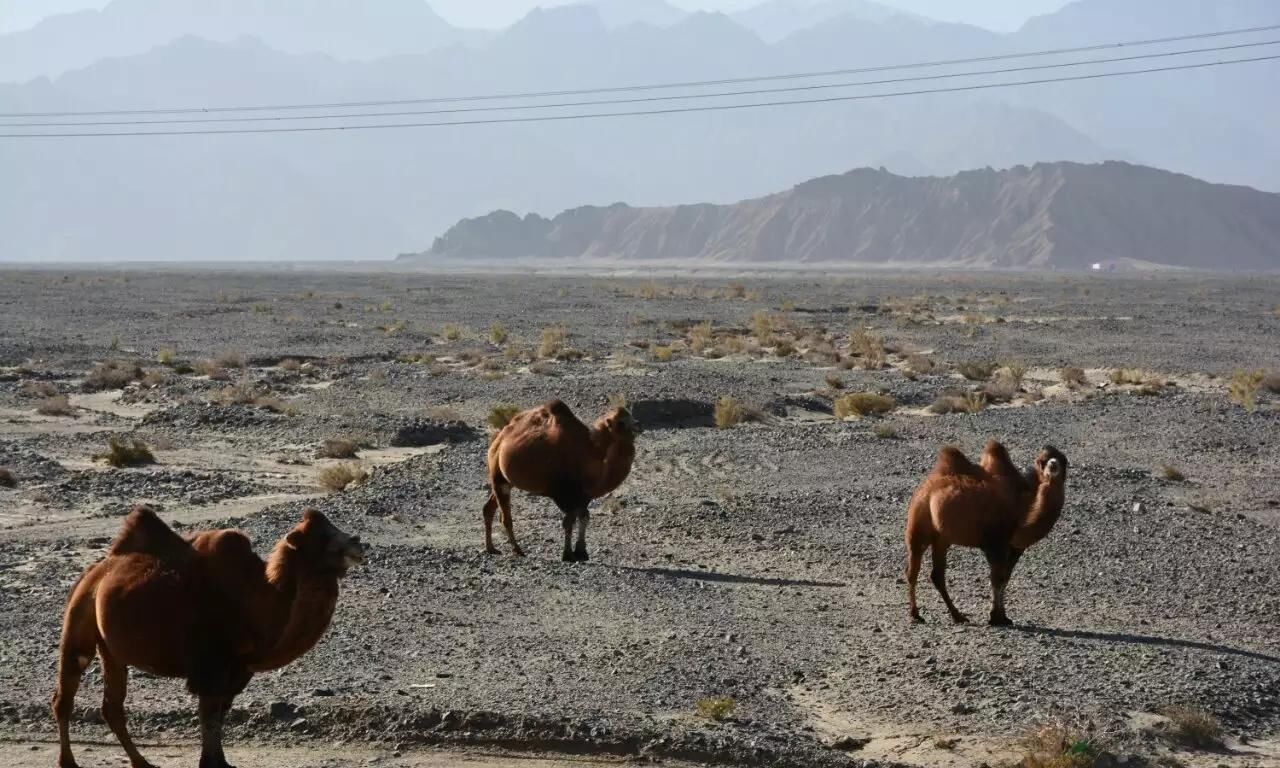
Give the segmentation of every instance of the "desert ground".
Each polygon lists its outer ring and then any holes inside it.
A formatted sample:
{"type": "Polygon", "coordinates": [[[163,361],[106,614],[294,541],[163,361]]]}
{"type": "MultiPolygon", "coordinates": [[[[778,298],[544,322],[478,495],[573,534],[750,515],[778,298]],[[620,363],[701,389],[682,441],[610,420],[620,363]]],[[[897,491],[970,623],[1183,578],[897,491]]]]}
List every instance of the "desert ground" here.
{"type": "MultiPolygon", "coordinates": [[[[13,487],[0,487],[0,766],[53,765],[55,736],[49,709],[62,607],[74,578],[105,551],[130,505],[147,500],[178,530],[240,527],[263,553],[312,505],[370,544],[369,560],[345,579],[331,630],[312,652],[282,671],[256,676],[232,709],[227,757],[244,766],[576,766],[642,759],[666,765],[1280,765],[1280,400],[1280,278],[1188,275],[894,274],[633,277],[293,271],[0,270],[0,463],[13,487]],[[1004,441],[1020,466],[1051,444],[1070,457],[1065,511],[1051,534],[1021,559],[1009,589],[1010,628],[987,627],[987,564],[976,550],[951,550],[951,593],[975,623],[953,626],[927,578],[919,586],[925,625],[907,622],[902,529],[909,497],[947,443],[975,456],[991,437],[1004,441]],[[589,421],[622,396],[644,429],[627,483],[593,507],[590,563],[561,563],[559,515],[550,501],[515,494],[515,529],[529,557],[483,554],[481,518],[489,421],[503,405],[528,407],[558,396],[589,421]],[[116,469],[102,458],[111,439],[144,442],[156,463],[116,469]]],[[[160,767],[195,764],[196,714],[182,683],[133,672],[128,705],[133,733],[160,767]]],[[[82,766],[122,765],[123,756],[97,714],[101,678],[92,667],[78,699],[74,736],[82,766]]]]}

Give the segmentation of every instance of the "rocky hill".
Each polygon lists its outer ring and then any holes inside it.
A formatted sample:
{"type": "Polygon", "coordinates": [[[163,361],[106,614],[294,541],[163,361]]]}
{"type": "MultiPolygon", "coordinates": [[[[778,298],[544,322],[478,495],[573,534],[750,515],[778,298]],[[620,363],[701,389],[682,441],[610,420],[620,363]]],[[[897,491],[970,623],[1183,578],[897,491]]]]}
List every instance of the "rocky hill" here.
{"type": "Polygon", "coordinates": [[[1280,269],[1280,195],[1238,186],[1212,184],[1182,175],[1119,162],[1101,164],[1045,163],[1002,170],[975,170],[948,177],[902,177],[883,170],[861,169],[804,182],[787,191],[727,205],[698,204],[667,207],[590,206],[571,209],[551,218],[500,211],[459,222],[436,240],[430,251],[409,258],[495,259],[529,257],[740,262],[918,264],[1079,269],[1101,261],[1226,270],[1280,269]]]}

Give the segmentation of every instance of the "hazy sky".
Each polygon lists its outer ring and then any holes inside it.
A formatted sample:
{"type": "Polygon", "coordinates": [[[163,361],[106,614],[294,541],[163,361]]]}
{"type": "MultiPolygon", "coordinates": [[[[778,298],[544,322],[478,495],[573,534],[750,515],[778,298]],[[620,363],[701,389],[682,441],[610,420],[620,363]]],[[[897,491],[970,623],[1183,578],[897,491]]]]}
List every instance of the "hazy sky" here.
{"type": "MultiPolygon", "coordinates": [[[[1001,30],[1013,30],[1030,16],[1052,11],[1066,4],[1066,0],[909,0],[880,0],[880,2],[944,21],[963,21],[1001,30]]],[[[462,26],[495,28],[505,26],[539,5],[565,4],[576,0],[427,0],[439,13],[453,23],[462,26]]],[[[43,16],[92,7],[99,8],[106,4],[106,0],[0,0],[0,33],[29,27],[43,16]]],[[[674,5],[691,10],[714,10],[730,12],[758,4],[763,0],[669,0],[674,5]]]]}

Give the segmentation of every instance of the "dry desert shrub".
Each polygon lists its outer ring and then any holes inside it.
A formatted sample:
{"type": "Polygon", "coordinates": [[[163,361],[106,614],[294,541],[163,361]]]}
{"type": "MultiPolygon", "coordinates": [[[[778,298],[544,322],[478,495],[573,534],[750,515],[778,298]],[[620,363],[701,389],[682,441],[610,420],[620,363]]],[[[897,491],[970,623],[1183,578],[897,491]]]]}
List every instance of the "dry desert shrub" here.
{"type": "Polygon", "coordinates": [[[1021,740],[1020,746],[1024,755],[1015,765],[1019,768],[1092,768],[1098,749],[1092,740],[1086,735],[1078,731],[1059,725],[1046,725],[1032,731],[1021,740]]]}
{"type": "Polygon", "coordinates": [[[75,409],[70,404],[68,396],[59,394],[42,400],[36,405],[36,412],[42,415],[53,416],[69,416],[73,414],[75,409]]]}
{"type": "Polygon", "coordinates": [[[741,423],[747,414],[744,408],[736,399],[729,396],[724,396],[717,402],[714,413],[714,418],[716,425],[719,429],[729,429],[741,423]]]}
{"type": "Polygon", "coordinates": [[[353,462],[345,462],[324,468],[319,472],[318,479],[320,485],[334,492],[340,492],[350,487],[360,485],[368,480],[369,474],[365,469],[353,462]]]}
{"type": "Polygon", "coordinates": [[[86,378],[82,386],[85,391],[94,392],[123,388],[130,383],[142,379],[144,374],[140,366],[136,363],[117,360],[107,360],[97,365],[86,378]]]}
{"type": "Polygon", "coordinates": [[[1118,368],[1112,370],[1109,375],[1111,382],[1117,385],[1142,385],[1147,381],[1148,377],[1142,370],[1129,368],[1118,368]]]}
{"type": "Polygon", "coordinates": [[[908,357],[906,361],[905,368],[909,373],[917,376],[926,375],[932,373],[937,366],[933,360],[925,355],[913,354],[908,357]]]}
{"type": "Polygon", "coordinates": [[[59,395],[58,388],[50,382],[35,380],[23,382],[18,393],[25,397],[32,398],[49,398],[59,395]]]}
{"type": "Polygon", "coordinates": [[[1160,713],[1169,718],[1170,724],[1168,735],[1174,740],[1187,746],[1203,749],[1221,748],[1222,744],[1222,728],[1217,719],[1211,714],[1201,710],[1178,706],[1169,706],[1161,709],[1160,713]]]}
{"type": "Polygon", "coordinates": [[[279,367],[286,372],[297,372],[302,368],[302,364],[297,360],[293,358],[285,358],[279,362],[279,367]]]}
{"type": "Polygon", "coordinates": [[[861,367],[868,370],[877,370],[884,367],[887,357],[883,339],[879,336],[859,327],[851,328],[849,340],[850,354],[856,356],[861,367]]]}
{"type": "Polygon", "coordinates": [[[898,431],[893,425],[885,422],[875,424],[872,430],[873,434],[878,438],[883,439],[892,439],[898,437],[898,431]]]}
{"type": "Polygon", "coordinates": [[[489,340],[496,346],[502,346],[507,340],[509,336],[507,329],[502,323],[496,321],[489,327],[489,340]]]}
{"type": "Polygon", "coordinates": [[[929,407],[930,412],[937,414],[967,413],[971,414],[980,412],[986,407],[987,403],[986,395],[980,392],[967,392],[949,391],[941,394],[929,407]]]}
{"type": "Polygon", "coordinates": [[[518,406],[510,404],[499,404],[491,408],[489,412],[486,420],[490,427],[496,430],[499,430],[506,426],[521,410],[518,406]]]}
{"type": "Polygon", "coordinates": [[[892,411],[896,406],[896,402],[893,397],[870,392],[862,392],[840,396],[834,402],[834,411],[836,418],[841,419],[883,414],[892,411]]]}
{"type": "Polygon", "coordinates": [[[1059,372],[1059,377],[1062,382],[1069,387],[1081,387],[1088,383],[1085,372],[1082,368],[1071,366],[1061,368],[1059,372]]]}
{"type": "Polygon", "coordinates": [[[348,459],[358,458],[358,443],[351,438],[327,438],[316,451],[317,458],[348,459]]]}
{"type": "Polygon", "coordinates": [[[669,362],[674,358],[674,350],[670,345],[665,346],[652,346],[651,351],[653,358],[656,362],[664,363],[669,362]]]}
{"type": "Polygon", "coordinates": [[[542,358],[552,358],[558,356],[564,348],[567,338],[567,331],[564,326],[550,326],[542,329],[537,355],[542,358]]]}
{"type": "Polygon", "coordinates": [[[444,324],[441,332],[443,337],[449,341],[456,341],[462,339],[464,334],[464,330],[462,326],[454,323],[444,324]]]}
{"type": "Polygon", "coordinates": [[[94,456],[95,460],[103,460],[110,465],[117,468],[135,467],[157,463],[156,459],[146,443],[138,439],[127,440],[123,438],[111,438],[106,452],[94,456]]]}
{"type": "Polygon", "coordinates": [[[985,382],[990,379],[992,375],[998,367],[995,363],[987,362],[969,361],[957,365],[956,370],[966,379],[973,381],[985,382]]]}
{"type": "Polygon", "coordinates": [[[1235,403],[1251,413],[1256,409],[1256,396],[1266,378],[1265,373],[1260,370],[1252,371],[1236,370],[1232,375],[1228,385],[1228,395],[1231,402],[1235,403]]]}
{"type": "Polygon", "coordinates": [[[708,698],[700,699],[696,704],[696,712],[701,718],[717,721],[721,721],[731,717],[736,710],[736,700],[726,697],[719,698],[708,698]]]}
{"type": "Polygon", "coordinates": [[[229,350],[220,354],[213,359],[214,363],[219,367],[226,369],[243,369],[247,366],[243,355],[237,351],[229,350]]]}
{"type": "Polygon", "coordinates": [[[4,468],[0,468],[0,487],[13,488],[17,486],[17,481],[11,470],[4,468]]]}
{"type": "Polygon", "coordinates": [[[1175,482],[1180,482],[1186,479],[1185,475],[1178,467],[1168,464],[1162,464],[1159,471],[1160,475],[1165,479],[1175,482]]]}
{"type": "Polygon", "coordinates": [[[834,390],[841,390],[845,387],[845,383],[841,377],[834,373],[829,373],[823,378],[828,387],[834,390]]]}

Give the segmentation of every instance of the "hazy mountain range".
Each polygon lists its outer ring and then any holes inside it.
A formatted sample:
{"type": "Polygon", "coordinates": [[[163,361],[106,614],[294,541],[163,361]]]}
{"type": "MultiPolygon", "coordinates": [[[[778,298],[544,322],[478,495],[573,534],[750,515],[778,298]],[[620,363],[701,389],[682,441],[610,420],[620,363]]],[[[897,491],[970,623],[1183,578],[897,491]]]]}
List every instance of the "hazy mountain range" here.
{"type": "MultiPolygon", "coordinates": [[[[1277,66],[1269,64],[1058,85],[772,109],[605,120],[309,134],[0,140],[0,260],[381,258],[422,248],[456,220],[498,209],[551,211],[618,199],[641,206],[751,198],[844,168],[870,166],[908,175],[948,175],[962,170],[1042,162],[1124,160],[1267,190],[1280,190],[1280,101],[1266,96],[1275,89],[1277,66]]],[[[678,11],[660,0],[612,0],[535,12],[497,33],[453,29],[420,0],[228,0],[206,14],[207,0],[115,0],[103,9],[49,18],[30,30],[0,36],[0,112],[42,112],[219,105],[336,102],[593,87],[816,70],[942,59],[1275,23],[1280,12],[1270,0],[1082,0],[1008,35],[897,13],[868,0],[775,0],[733,16],[678,11]]],[[[461,118],[466,114],[397,117],[406,123],[461,118]]],[[[103,126],[105,132],[149,126],[103,126]]]]}
{"type": "Polygon", "coordinates": [[[1098,262],[1232,270],[1280,270],[1280,195],[1236,186],[1214,185],[1185,176],[1111,161],[1104,164],[1047,163],[1009,169],[968,171],[949,177],[904,178],[882,170],[862,169],[807,181],[784,192],[728,205],[703,204],[642,208],[623,205],[578,207],[551,218],[500,211],[461,221],[436,240],[429,252],[412,257],[420,260],[601,259],[626,261],[835,263],[1022,268],[1085,269],[1098,262]]]}

